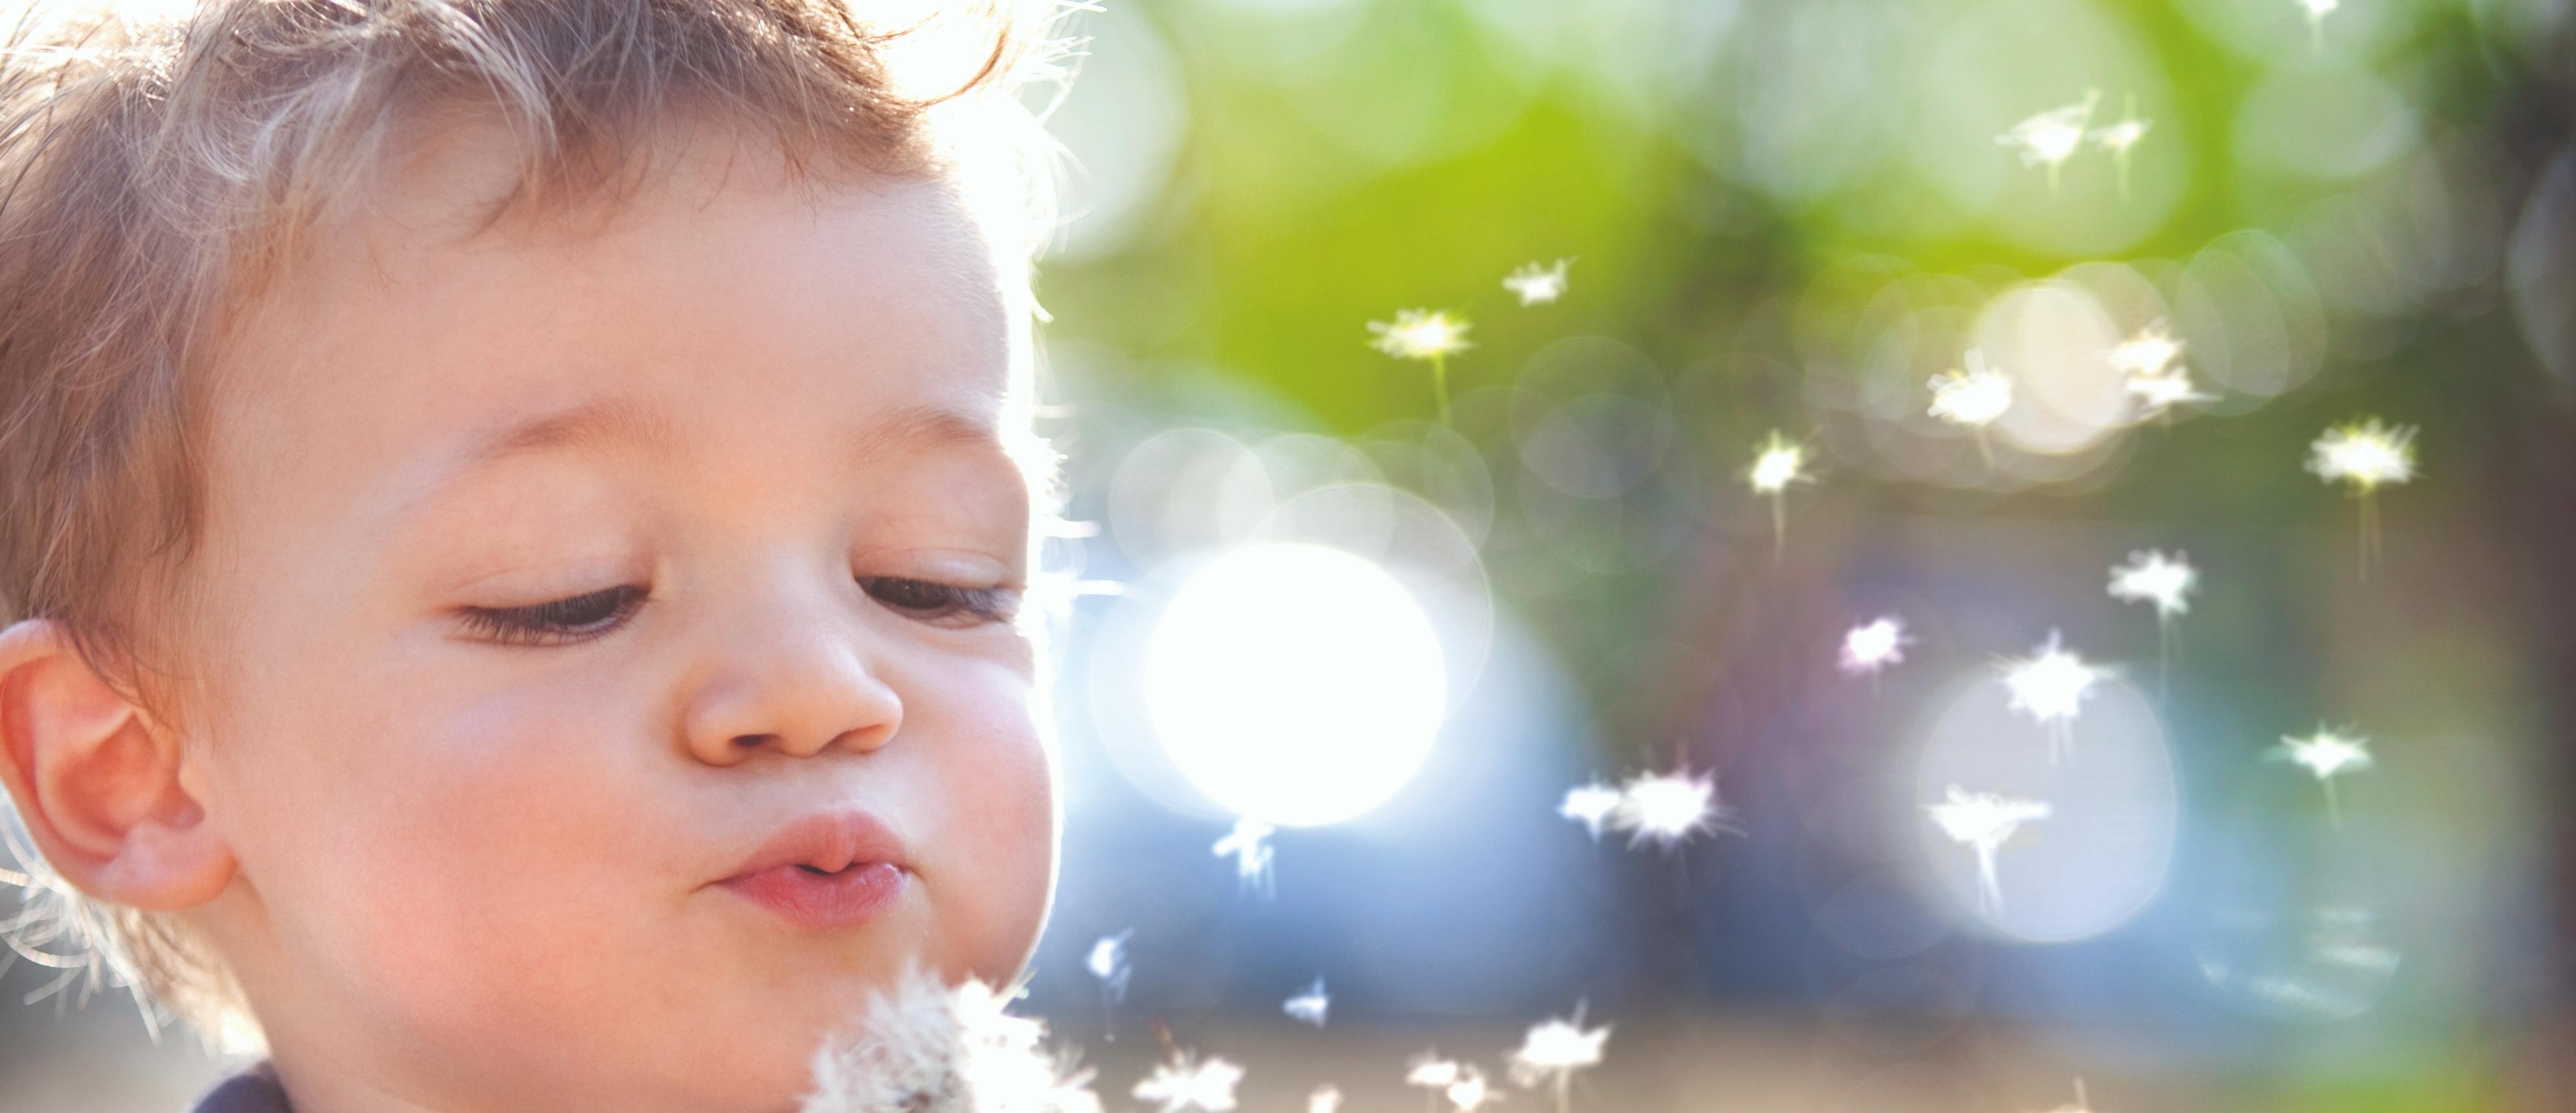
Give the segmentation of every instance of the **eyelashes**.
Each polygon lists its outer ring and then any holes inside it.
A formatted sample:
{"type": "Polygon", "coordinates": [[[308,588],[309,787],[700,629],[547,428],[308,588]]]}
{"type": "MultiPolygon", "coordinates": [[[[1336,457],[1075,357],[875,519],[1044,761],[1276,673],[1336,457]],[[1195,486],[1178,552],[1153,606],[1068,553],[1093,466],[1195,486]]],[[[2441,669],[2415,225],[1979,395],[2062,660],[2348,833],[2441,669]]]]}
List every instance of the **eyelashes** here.
{"type": "MultiPolygon", "coordinates": [[[[589,641],[622,627],[647,598],[648,588],[630,584],[520,608],[463,608],[462,625],[479,636],[504,645],[563,645],[589,641]]],[[[1021,592],[1008,586],[966,587],[906,577],[872,576],[857,579],[864,591],[886,608],[925,625],[954,629],[1009,622],[1016,617],[1021,592]]]]}
{"type": "Polygon", "coordinates": [[[644,599],[645,589],[634,585],[622,585],[604,590],[526,607],[508,608],[464,608],[462,622],[470,630],[492,641],[512,645],[566,644],[588,640],[622,626],[644,599]]]}

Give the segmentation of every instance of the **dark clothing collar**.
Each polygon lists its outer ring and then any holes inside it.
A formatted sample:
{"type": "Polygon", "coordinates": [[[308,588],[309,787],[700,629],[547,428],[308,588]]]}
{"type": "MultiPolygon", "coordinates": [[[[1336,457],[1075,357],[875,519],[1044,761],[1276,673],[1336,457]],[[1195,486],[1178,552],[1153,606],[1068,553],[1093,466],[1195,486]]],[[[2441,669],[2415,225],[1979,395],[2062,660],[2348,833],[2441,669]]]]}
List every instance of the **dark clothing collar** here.
{"type": "Polygon", "coordinates": [[[265,1060],[226,1079],[207,1093],[193,1109],[191,1113],[294,1113],[270,1063],[265,1060]]]}

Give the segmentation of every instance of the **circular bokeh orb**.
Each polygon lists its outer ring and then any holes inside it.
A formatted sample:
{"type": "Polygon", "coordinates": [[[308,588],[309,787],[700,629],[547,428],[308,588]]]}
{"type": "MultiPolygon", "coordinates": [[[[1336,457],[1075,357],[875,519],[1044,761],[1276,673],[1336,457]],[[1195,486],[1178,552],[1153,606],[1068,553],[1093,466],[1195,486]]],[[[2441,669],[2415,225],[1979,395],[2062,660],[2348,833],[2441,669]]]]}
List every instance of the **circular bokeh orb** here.
{"type": "Polygon", "coordinates": [[[1165,608],[1148,642],[1143,663],[1147,719],[1173,762],[1197,789],[1236,814],[1281,826],[1317,826],[1355,818],[1388,799],[1412,777],[1429,752],[1448,704],[1443,645],[1420,603],[1388,570],[1347,551],[1322,545],[1290,543],[1248,546],[1218,556],[1188,576],[1165,608]]]}

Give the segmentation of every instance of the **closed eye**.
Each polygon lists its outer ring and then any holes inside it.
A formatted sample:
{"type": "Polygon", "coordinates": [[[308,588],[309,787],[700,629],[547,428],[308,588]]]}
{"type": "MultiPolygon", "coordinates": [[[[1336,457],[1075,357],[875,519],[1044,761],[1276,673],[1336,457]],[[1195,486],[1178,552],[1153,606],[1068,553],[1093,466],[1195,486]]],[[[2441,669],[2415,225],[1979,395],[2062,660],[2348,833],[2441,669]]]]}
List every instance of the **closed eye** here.
{"type": "Polygon", "coordinates": [[[914,620],[937,626],[958,628],[1010,621],[1016,616],[1021,599],[1021,591],[1007,586],[973,588],[904,577],[873,576],[859,578],[863,589],[887,608],[914,620]]]}
{"type": "Polygon", "coordinates": [[[586,641],[612,631],[626,622],[649,594],[641,585],[621,585],[603,590],[531,606],[511,608],[463,608],[462,621],[467,628],[499,643],[515,645],[559,645],[586,641]]]}

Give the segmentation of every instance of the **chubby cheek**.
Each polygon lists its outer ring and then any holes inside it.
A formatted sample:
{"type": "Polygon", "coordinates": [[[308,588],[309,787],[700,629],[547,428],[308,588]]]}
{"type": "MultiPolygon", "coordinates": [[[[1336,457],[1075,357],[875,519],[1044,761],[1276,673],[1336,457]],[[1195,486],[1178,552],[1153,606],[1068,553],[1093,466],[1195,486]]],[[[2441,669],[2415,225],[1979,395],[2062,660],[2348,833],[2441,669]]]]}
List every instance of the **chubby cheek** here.
{"type": "Polygon", "coordinates": [[[1015,975],[1036,941],[1053,895],[1058,798],[1046,740],[1035,718],[1026,681],[1013,688],[986,693],[988,698],[968,701],[938,723],[939,828],[950,842],[941,864],[945,877],[930,878],[943,932],[936,945],[938,964],[952,977],[970,972],[995,985],[1015,975]]]}
{"type": "Polygon", "coordinates": [[[634,876],[645,871],[650,815],[619,725],[552,694],[521,691],[446,706],[401,699],[402,714],[360,721],[350,733],[297,740],[317,753],[300,800],[276,808],[279,816],[332,816],[329,838],[316,838],[313,826],[281,832],[278,845],[302,847],[270,905],[281,926],[338,960],[352,996],[392,998],[376,1016],[403,1026],[402,1039],[458,1044],[497,1025],[524,1032],[564,1027],[559,1001],[615,1008],[617,995],[651,983],[644,971],[607,969],[617,955],[639,953],[618,937],[653,921],[634,876]]]}

